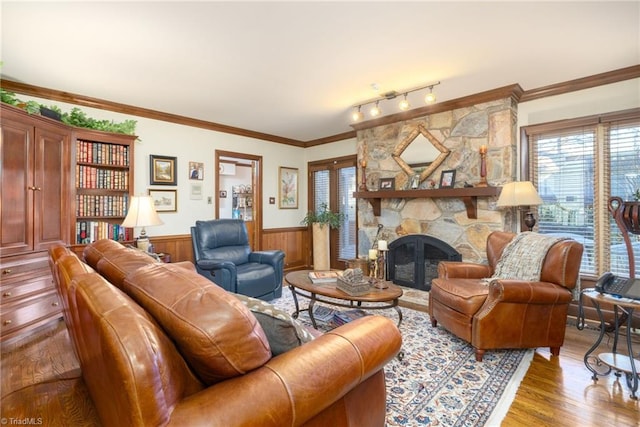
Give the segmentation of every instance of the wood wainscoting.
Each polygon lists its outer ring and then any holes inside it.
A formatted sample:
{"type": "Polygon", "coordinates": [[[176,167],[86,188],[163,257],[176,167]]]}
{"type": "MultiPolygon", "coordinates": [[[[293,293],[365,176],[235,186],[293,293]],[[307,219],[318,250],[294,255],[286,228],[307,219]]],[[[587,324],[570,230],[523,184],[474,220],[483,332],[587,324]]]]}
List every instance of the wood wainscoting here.
{"type": "MultiPolygon", "coordinates": [[[[309,255],[309,232],[307,227],[292,227],[290,228],[280,228],[263,230],[262,237],[262,250],[266,250],[279,249],[285,251],[285,271],[301,269],[307,268],[310,264],[309,255]]],[[[155,252],[169,254],[171,258],[171,262],[188,261],[194,262],[193,252],[190,233],[185,235],[155,236],[150,238],[151,242],[154,246],[155,252]]]]}

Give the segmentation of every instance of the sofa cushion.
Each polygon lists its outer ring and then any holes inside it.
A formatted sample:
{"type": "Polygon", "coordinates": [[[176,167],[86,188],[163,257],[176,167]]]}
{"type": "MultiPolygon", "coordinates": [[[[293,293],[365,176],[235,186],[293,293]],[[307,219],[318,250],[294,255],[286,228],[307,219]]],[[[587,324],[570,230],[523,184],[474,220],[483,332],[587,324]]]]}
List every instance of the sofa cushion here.
{"type": "Polygon", "coordinates": [[[169,264],[153,264],[138,269],[129,274],[124,281],[122,289],[135,300],[152,315],[175,342],[181,353],[202,381],[209,385],[226,379],[244,374],[265,364],[272,357],[268,341],[262,328],[253,314],[236,298],[212,282],[198,274],[182,267],[169,264]]]}
{"type": "Polygon", "coordinates": [[[248,307],[257,319],[262,327],[269,342],[273,357],[307,342],[312,341],[314,337],[303,325],[286,312],[262,300],[239,294],[232,294],[237,298],[246,306],[248,307]]]}

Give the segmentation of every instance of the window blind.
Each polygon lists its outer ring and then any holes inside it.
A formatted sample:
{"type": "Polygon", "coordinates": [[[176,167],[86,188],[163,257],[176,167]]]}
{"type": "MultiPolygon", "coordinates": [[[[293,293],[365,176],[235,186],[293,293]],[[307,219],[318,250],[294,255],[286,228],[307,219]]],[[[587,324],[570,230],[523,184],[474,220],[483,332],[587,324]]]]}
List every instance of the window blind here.
{"type": "MultiPolygon", "coordinates": [[[[608,208],[609,197],[618,196],[625,200],[632,200],[636,189],[640,188],[640,109],[626,111],[525,127],[530,161],[529,175],[522,178],[532,180],[544,202],[538,209],[539,219],[539,232],[560,236],[569,236],[581,242],[585,248],[580,273],[599,275],[607,271],[628,277],[629,269],[627,252],[620,232],[608,208]]],[[[631,235],[636,265],[640,265],[640,236],[631,235]]]]}
{"type": "MultiPolygon", "coordinates": [[[[605,151],[608,156],[609,176],[608,190],[610,196],[616,196],[629,201],[634,200],[635,193],[640,187],[640,120],[632,120],[628,121],[614,122],[605,127],[604,138],[605,151]]],[[[628,271],[628,254],[620,230],[612,216],[609,214],[609,222],[611,233],[609,241],[610,269],[614,274],[625,275],[628,271]]],[[[636,270],[640,267],[640,236],[630,234],[635,260],[636,270]]],[[[636,278],[640,272],[636,271],[636,278]]]]}

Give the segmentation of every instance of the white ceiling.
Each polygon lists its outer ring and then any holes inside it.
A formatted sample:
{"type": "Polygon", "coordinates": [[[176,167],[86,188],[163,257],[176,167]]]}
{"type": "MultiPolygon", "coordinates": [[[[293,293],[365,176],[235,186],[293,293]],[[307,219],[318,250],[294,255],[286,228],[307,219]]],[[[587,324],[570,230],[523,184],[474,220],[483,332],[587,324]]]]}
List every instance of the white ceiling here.
{"type": "MultiPolygon", "coordinates": [[[[381,93],[442,81],[434,90],[441,102],[516,83],[526,90],[640,64],[640,1],[542,2],[462,2],[450,1],[396,2],[149,2],[15,2],[2,0],[2,77],[38,86],[184,116],[303,141],[313,140],[350,131],[350,106],[376,96],[371,83],[379,84],[381,93]]],[[[386,113],[397,112],[396,100],[381,104],[386,113]]],[[[423,106],[421,95],[410,99],[415,107],[423,106]]]]}

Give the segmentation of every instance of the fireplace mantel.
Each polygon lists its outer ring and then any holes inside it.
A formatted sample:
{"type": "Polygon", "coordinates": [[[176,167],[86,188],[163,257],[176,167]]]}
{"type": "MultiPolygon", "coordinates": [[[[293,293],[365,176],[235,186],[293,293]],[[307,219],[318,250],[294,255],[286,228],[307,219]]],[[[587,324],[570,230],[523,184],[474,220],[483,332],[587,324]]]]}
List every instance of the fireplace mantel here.
{"type": "Polygon", "coordinates": [[[435,189],[392,190],[354,192],[353,197],[359,199],[368,199],[373,209],[374,216],[380,216],[382,199],[390,199],[437,198],[459,198],[463,200],[466,208],[468,218],[473,219],[477,219],[477,197],[485,197],[498,196],[502,188],[498,187],[490,186],[486,187],[449,188],[435,189]]]}

